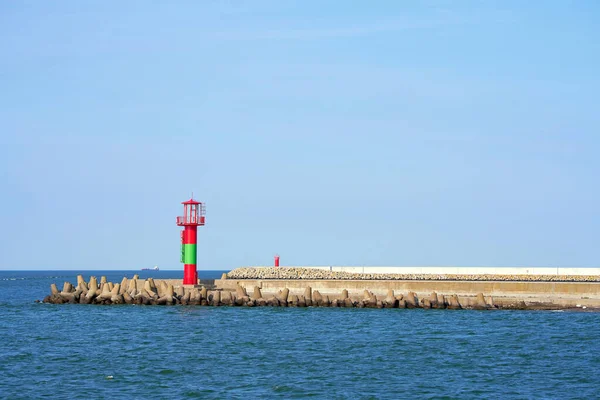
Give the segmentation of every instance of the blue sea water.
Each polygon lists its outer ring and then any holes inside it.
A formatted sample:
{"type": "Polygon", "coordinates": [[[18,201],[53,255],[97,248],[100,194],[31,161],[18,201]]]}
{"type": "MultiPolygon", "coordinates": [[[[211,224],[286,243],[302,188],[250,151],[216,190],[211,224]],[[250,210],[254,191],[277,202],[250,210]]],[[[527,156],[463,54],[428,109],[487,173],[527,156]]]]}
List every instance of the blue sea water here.
{"type": "MultiPolygon", "coordinates": [[[[510,311],[290,308],[246,308],[179,306],[143,306],[53,305],[33,302],[49,294],[50,283],[76,282],[77,271],[0,272],[0,398],[86,398],[103,399],[256,398],[399,399],[405,397],[447,399],[591,399],[600,397],[600,313],[533,311],[510,311]]],[[[182,278],[178,271],[85,271],[84,277],[105,275],[114,282],[136,273],[157,278],[182,278]]],[[[222,271],[199,271],[201,279],[219,278],[222,271]]]]}

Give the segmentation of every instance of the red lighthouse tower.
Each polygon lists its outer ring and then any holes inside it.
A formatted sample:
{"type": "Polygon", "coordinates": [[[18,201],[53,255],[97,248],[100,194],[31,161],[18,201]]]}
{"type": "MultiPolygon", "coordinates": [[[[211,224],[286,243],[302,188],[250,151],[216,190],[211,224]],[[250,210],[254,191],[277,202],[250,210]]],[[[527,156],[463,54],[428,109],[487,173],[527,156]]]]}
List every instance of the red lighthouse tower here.
{"type": "Polygon", "coordinates": [[[197,226],[205,226],[205,207],[203,203],[196,201],[193,198],[187,201],[183,202],[183,216],[177,216],[177,226],[184,226],[181,236],[182,243],[181,248],[181,261],[184,265],[184,272],[183,285],[187,284],[192,285],[197,284],[197,268],[196,264],[197,252],[197,226]]]}

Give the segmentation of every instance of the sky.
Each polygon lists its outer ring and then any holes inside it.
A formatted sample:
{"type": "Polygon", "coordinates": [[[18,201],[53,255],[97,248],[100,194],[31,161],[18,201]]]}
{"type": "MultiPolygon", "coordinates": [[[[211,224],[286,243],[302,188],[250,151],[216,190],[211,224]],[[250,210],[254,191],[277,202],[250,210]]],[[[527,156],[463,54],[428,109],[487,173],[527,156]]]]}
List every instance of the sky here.
{"type": "Polygon", "coordinates": [[[258,0],[154,1],[72,1],[0,2],[0,270],[63,269],[71,270],[160,268],[180,269],[180,234],[174,220],[191,194],[206,205],[206,226],[198,228],[198,268],[202,270],[226,270],[248,265],[271,265],[277,252],[283,265],[466,266],[531,266],[600,267],[598,240],[600,232],[600,100],[600,4],[596,1],[377,1],[373,2],[258,0]]]}

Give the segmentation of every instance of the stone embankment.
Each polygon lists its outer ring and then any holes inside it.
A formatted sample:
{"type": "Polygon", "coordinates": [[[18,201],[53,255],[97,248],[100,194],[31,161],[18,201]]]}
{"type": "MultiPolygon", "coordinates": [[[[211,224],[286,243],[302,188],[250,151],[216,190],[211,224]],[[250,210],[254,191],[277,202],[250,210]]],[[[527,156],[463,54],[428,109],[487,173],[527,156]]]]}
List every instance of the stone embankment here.
{"type": "Polygon", "coordinates": [[[55,283],[51,285],[51,294],[44,298],[43,303],[62,304],[105,304],[170,305],[233,306],[258,307],[262,306],[281,307],[333,307],[356,308],[414,308],[437,309],[552,309],[563,308],[553,304],[537,305],[527,304],[523,301],[516,301],[509,304],[495,304],[493,298],[480,293],[468,299],[455,295],[444,295],[434,292],[428,295],[418,295],[413,290],[399,295],[391,289],[387,290],[387,294],[378,296],[368,289],[359,294],[349,294],[348,289],[341,290],[338,295],[324,294],[307,286],[302,292],[292,293],[287,287],[265,296],[259,286],[254,286],[250,293],[243,285],[236,284],[234,290],[208,290],[205,286],[173,284],[172,280],[155,280],[151,278],[140,280],[137,275],[130,279],[124,277],[120,283],[109,282],[102,276],[99,283],[94,276],[87,282],[79,274],[76,287],[69,282],[64,282],[63,288],[59,291],[55,283]]]}
{"type": "Polygon", "coordinates": [[[62,304],[66,303],[93,304],[128,304],[151,305],[162,305],[189,304],[208,305],[209,298],[215,305],[220,303],[220,291],[208,291],[206,287],[174,285],[171,280],[156,280],[149,278],[142,281],[136,274],[132,279],[124,277],[120,283],[108,282],[103,275],[99,283],[93,275],[87,283],[82,275],[78,275],[76,287],[69,282],[65,282],[60,292],[55,284],[51,284],[51,294],[42,299],[44,303],[62,304]]]}
{"type": "Polygon", "coordinates": [[[65,282],[60,292],[55,284],[51,284],[51,294],[44,298],[43,303],[62,304],[119,304],[164,305],[243,306],[314,307],[379,308],[410,308],[459,309],[464,308],[485,309],[496,308],[491,298],[486,299],[482,293],[477,294],[475,302],[467,306],[461,305],[456,295],[448,296],[432,293],[429,297],[420,299],[415,292],[397,295],[389,289],[386,297],[378,298],[372,291],[364,290],[362,298],[351,298],[347,290],[343,290],[335,299],[306,287],[302,295],[292,294],[287,287],[270,296],[263,296],[259,287],[254,287],[250,295],[244,287],[237,285],[235,291],[208,290],[204,287],[188,286],[176,286],[166,281],[149,278],[143,281],[139,280],[137,275],[132,279],[125,278],[119,283],[108,282],[103,276],[99,283],[94,276],[87,282],[79,274],[76,287],[69,282],[65,282]]]}
{"type": "Polygon", "coordinates": [[[407,280],[460,281],[508,281],[531,282],[600,282],[600,275],[525,275],[481,274],[402,274],[378,273],[357,273],[337,271],[329,271],[321,269],[291,267],[293,268],[255,267],[236,268],[227,274],[227,279],[245,279],[266,280],[270,279],[315,280],[407,280]]]}
{"type": "MultiPolygon", "coordinates": [[[[482,293],[477,294],[475,302],[467,306],[461,305],[456,295],[446,296],[434,293],[425,298],[419,298],[416,293],[412,292],[396,295],[393,290],[388,290],[386,297],[378,298],[372,291],[364,290],[361,298],[351,297],[346,289],[337,296],[331,297],[309,287],[306,287],[302,294],[292,294],[289,289],[285,288],[270,296],[264,296],[258,286],[254,287],[250,295],[244,287],[238,285],[233,295],[234,305],[250,307],[260,306],[291,307],[329,307],[352,308],[417,308],[440,309],[456,309],[467,308],[484,310],[496,308],[491,298],[486,299],[482,293]]],[[[514,308],[526,308],[525,304],[519,304],[514,308]]]]}

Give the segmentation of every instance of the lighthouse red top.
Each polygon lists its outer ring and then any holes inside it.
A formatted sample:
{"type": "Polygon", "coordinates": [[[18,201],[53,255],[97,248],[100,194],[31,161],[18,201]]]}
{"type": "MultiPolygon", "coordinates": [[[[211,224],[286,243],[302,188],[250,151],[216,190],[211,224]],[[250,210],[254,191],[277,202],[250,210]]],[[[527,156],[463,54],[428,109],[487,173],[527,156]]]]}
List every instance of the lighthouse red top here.
{"type": "Polygon", "coordinates": [[[195,200],[192,197],[189,201],[182,202],[183,206],[183,215],[177,217],[177,225],[182,226],[201,226],[205,225],[205,207],[203,203],[195,200]]]}
{"type": "Polygon", "coordinates": [[[181,203],[182,204],[202,204],[202,203],[197,201],[192,198],[191,199],[181,203]]]}

